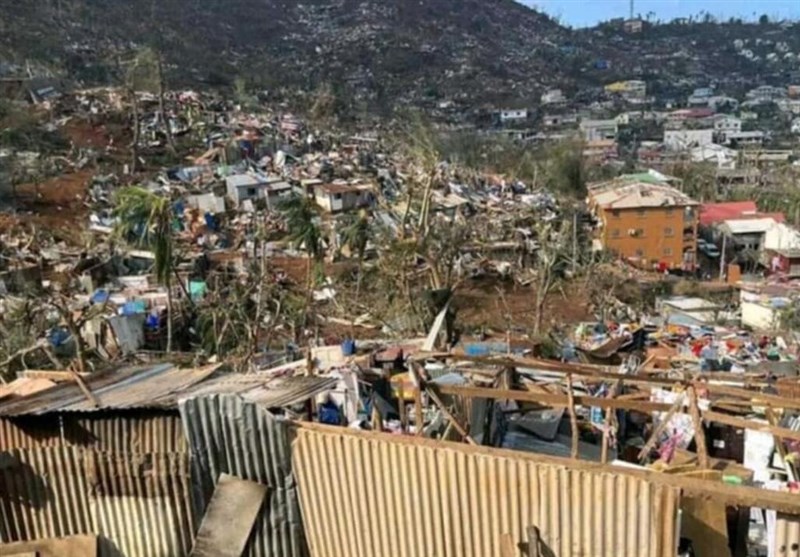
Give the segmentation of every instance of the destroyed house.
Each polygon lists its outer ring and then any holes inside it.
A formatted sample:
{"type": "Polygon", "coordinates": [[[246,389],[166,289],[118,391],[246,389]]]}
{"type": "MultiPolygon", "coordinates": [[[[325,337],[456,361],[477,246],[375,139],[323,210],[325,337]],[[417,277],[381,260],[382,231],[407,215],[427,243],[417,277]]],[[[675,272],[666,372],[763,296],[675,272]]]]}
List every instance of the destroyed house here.
{"type": "Polygon", "coordinates": [[[338,380],[324,377],[219,374],[216,366],[181,370],[169,364],[154,364],[89,375],[71,375],[67,372],[34,372],[0,388],[0,543],[27,542],[69,536],[97,536],[99,557],[166,557],[190,555],[198,529],[221,478],[226,474],[263,485],[267,491],[260,511],[240,534],[241,554],[302,557],[305,553],[296,488],[290,471],[286,423],[268,410],[298,404],[332,388],[338,380]]]}
{"type": "Polygon", "coordinates": [[[326,212],[333,213],[338,213],[345,212],[359,208],[371,206],[374,200],[373,187],[366,185],[332,184],[319,184],[314,186],[314,197],[316,204],[323,208],[326,212]]]}
{"type": "Polygon", "coordinates": [[[667,183],[649,173],[623,176],[607,182],[597,183],[589,186],[588,204],[599,222],[596,241],[599,247],[636,262],[646,267],[663,266],[673,269],[693,270],[695,262],[698,219],[697,202],[667,183]]]}
{"type": "Polygon", "coordinates": [[[237,207],[246,201],[254,202],[258,200],[265,200],[269,208],[273,208],[281,198],[291,195],[292,191],[292,186],[281,178],[268,176],[257,171],[225,177],[227,195],[237,207]]]}

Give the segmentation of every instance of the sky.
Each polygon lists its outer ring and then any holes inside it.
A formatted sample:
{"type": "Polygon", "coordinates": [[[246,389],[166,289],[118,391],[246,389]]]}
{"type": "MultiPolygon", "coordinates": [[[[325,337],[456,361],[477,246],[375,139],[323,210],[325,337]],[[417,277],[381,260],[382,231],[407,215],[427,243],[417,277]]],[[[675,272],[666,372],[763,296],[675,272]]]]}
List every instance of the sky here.
{"type": "MultiPolygon", "coordinates": [[[[654,19],[668,20],[698,14],[703,10],[719,18],[726,19],[733,17],[753,20],[764,14],[778,18],[800,19],[800,0],[634,0],[634,13],[644,16],[650,12],[655,14],[654,19]]],[[[529,5],[560,19],[563,24],[575,27],[591,26],[599,22],[619,17],[627,17],[629,13],[630,0],[519,0],[523,3],[529,5]]]]}

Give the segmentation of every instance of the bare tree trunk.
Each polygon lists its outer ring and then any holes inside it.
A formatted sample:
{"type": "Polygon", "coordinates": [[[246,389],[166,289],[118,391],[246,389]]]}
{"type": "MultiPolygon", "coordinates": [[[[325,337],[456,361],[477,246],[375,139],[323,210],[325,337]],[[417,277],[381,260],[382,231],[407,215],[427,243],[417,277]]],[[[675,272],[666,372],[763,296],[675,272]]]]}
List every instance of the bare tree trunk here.
{"type": "Polygon", "coordinates": [[[173,301],[171,285],[171,279],[168,274],[166,282],[167,294],[167,344],[166,351],[168,354],[172,352],[173,336],[173,301]]]}
{"type": "Polygon", "coordinates": [[[165,81],[163,69],[163,65],[161,52],[160,50],[156,52],[156,58],[158,78],[159,98],[159,110],[160,116],[166,135],[168,150],[173,156],[177,153],[172,132],[170,123],[165,110],[165,81]]]}
{"type": "Polygon", "coordinates": [[[131,145],[131,160],[130,173],[135,175],[138,161],[138,145],[140,138],[140,127],[138,105],[135,90],[130,87],[129,94],[131,101],[131,103],[133,134],[131,145]]]}

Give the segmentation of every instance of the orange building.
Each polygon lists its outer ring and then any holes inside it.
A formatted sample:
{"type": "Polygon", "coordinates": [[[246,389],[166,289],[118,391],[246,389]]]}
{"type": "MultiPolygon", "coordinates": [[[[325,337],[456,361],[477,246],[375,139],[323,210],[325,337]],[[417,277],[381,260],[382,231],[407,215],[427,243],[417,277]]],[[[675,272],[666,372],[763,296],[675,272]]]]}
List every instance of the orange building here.
{"type": "Polygon", "coordinates": [[[599,223],[596,240],[603,248],[629,260],[644,268],[666,268],[693,271],[696,263],[697,235],[699,214],[698,203],[659,177],[648,173],[621,177],[611,181],[595,184],[589,187],[589,206],[596,216],[599,223]]]}

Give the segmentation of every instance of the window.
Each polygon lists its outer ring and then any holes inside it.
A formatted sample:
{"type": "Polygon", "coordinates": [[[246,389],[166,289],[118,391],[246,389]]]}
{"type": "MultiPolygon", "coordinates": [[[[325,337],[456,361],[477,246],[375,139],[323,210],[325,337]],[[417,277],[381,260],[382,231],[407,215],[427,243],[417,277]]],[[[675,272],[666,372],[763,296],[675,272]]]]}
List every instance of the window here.
{"type": "Polygon", "coordinates": [[[641,218],[645,218],[646,216],[646,211],[643,209],[638,209],[637,212],[638,217],[641,218]]]}
{"type": "Polygon", "coordinates": [[[612,210],[612,214],[614,218],[619,218],[620,216],[620,211],[618,210],[612,210]]]}
{"type": "Polygon", "coordinates": [[[636,257],[640,257],[640,258],[644,256],[644,254],[643,250],[639,249],[638,248],[635,252],[636,257]]]}
{"type": "Polygon", "coordinates": [[[614,238],[619,238],[620,236],[620,230],[616,228],[611,230],[611,237],[614,238]]]}
{"type": "Polygon", "coordinates": [[[342,194],[340,193],[335,193],[333,197],[334,197],[335,200],[341,200],[342,198],[342,194]]]}
{"type": "Polygon", "coordinates": [[[672,208],[668,208],[666,211],[666,217],[668,218],[672,218],[674,215],[674,209],[672,208]]]}
{"type": "Polygon", "coordinates": [[[250,197],[255,197],[257,194],[257,189],[255,188],[248,188],[247,191],[247,196],[250,197]]]}
{"type": "Polygon", "coordinates": [[[645,233],[644,229],[640,228],[636,228],[638,229],[635,229],[634,236],[638,238],[640,238],[644,237],[645,233]]]}
{"type": "Polygon", "coordinates": [[[663,255],[666,256],[671,256],[673,253],[672,248],[668,247],[667,247],[663,249],[663,255]]]}
{"type": "Polygon", "coordinates": [[[664,236],[667,237],[673,237],[674,235],[674,229],[671,227],[668,227],[664,228],[664,236]]]}

